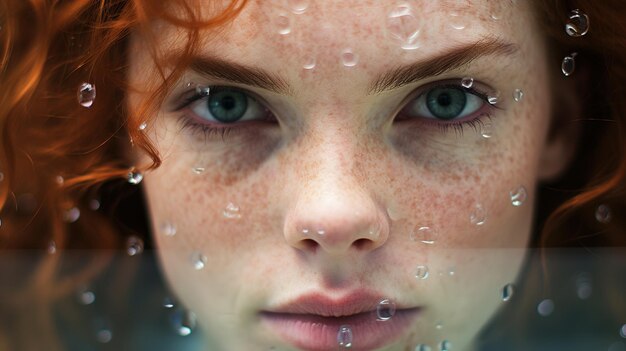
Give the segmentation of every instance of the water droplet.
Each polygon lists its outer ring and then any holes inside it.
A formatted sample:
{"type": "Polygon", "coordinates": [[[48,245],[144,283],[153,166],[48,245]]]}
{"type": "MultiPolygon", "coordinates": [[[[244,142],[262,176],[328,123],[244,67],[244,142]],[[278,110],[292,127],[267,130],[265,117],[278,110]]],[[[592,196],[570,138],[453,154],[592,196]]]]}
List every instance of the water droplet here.
{"type": "Polygon", "coordinates": [[[57,250],[56,244],[54,240],[50,240],[48,244],[47,249],[48,254],[55,254],[57,250]]]}
{"type": "Polygon", "coordinates": [[[309,229],[305,228],[301,230],[301,231],[303,235],[308,235],[309,233],[309,229]]]}
{"type": "Polygon", "coordinates": [[[520,206],[526,201],[527,197],[527,191],[525,187],[521,186],[516,189],[509,192],[511,203],[513,206],[518,207],[520,206]]]}
{"type": "Polygon", "coordinates": [[[129,237],[128,238],[126,242],[126,251],[129,256],[133,256],[138,255],[142,253],[144,248],[144,244],[142,239],[134,235],[129,237]]]}
{"type": "Polygon", "coordinates": [[[474,79],[471,77],[465,77],[461,79],[461,84],[464,88],[469,89],[473,86],[474,82],[474,79]]]}
{"type": "Polygon", "coordinates": [[[515,89],[513,95],[514,101],[519,102],[523,99],[524,94],[522,90],[518,88],[519,89],[515,89]]]}
{"type": "Polygon", "coordinates": [[[426,226],[419,227],[410,234],[410,239],[415,242],[419,241],[420,242],[431,245],[435,243],[438,235],[437,231],[433,228],[426,226]]]}
{"type": "MultiPolygon", "coordinates": [[[[210,87],[205,85],[201,85],[199,84],[195,86],[195,91],[198,96],[208,96],[210,93],[210,87]]],[[[190,83],[188,84],[192,84],[194,83],[190,83]]]]}
{"type": "Polygon", "coordinates": [[[68,223],[73,223],[77,221],[80,217],[80,211],[77,207],[73,207],[65,211],[64,216],[64,221],[68,223]]]}
{"type": "Polygon", "coordinates": [[[474,225],[479,226],[483,225],[486,221],[486,212],[483,206],[479,203],[475,204],[472,212],[470,215],[470,222],[474,225]]]}
{"type": "Polygon", "coordinates": [[[382,299],[378,304],[376,309],[377,319],[379,321],[386,321],[392,318],[396,311],[396,306],[395,302],[394,302],[389,299],[382,299]]]}
{"type": "Polygon", "coordinates": [[[276,25],[278,29],[278,33],[282,35],[286,35],[290,33],[291,31],[291,20],[288,14],[284,13],[283,13],[279,15],[278,16],[276,20],[276,25]]]}
{"type": "Polygon", "coordinates": [[[319,235],[323,235],[325,234],[325,230],[321,229],[319,229],[315,232],[319,235]]]}
{"type": "Polygon", "coordinates": [[[486,139],[488,139],[492,137],[493,133],[493,126],[491,122],[486,122],[482,124],[481,125],[481,136],[486,139]]]}
{"type": "Polygon", "coordinates": [[[427,279],[429,275],[429,271],[427,266],[423,265],[418,265],[415,270],[415,275],[416,279],[421,280],[427,279]]]}
{"type": "Polygon", "coordinates": [[[562,72],[565,76],[569,76],[574,73],[575,69],[575,58],[577,54],[578,53],[573,53],[568,56],[564,57],[561,67],[562,72]]]}
{"type": "Polygon", "coordinates": [[[589,29],[589,17],[585,13],[578,9],[573,9],[570,13],[567,23],[565,25],[565,30],[568,35],[572,37],[578,37],[586,35],[589,29]]]}
{"type": "Polygon", "coordinates": [[[201,253],[196,251],[197,252],[192,253],[191,257],[191,261],[195,270],[202,270],[205,266],[206,265],[207,257],[201,253]]]}
{"type": "Polygon", "coordinates": [[[308,8],[309,4],[309,0],[289,0],[289,5],[293,14],[301,14],[305,13],[308,8]]]}
{"type": "Polygon", "coordinates": [[[195,167],[191,169],[194,174],[200,174],[204,172],[205,170],[205,168],[203,167],[195,167]]]}
{"type": "Polygon", "coordinates": [[[316,66],[316,59],[314,56],[310,56],[305,59],[305,63],[303,64],[303,68],[307,70],[313,70],[316,66]]]}
{"type": "Polygon", "coordinates": [[[128,183],[135,185],[139,184],[143,180],[143,176],[142,173],[135,171],[134,168],[130,170],[127,175],[127,179],[128,183]]]}
{"type": "Polygon", "coordinates": [[[78,302],[84,305],[88,305],[92,304],[95,300],[96,296],[93,292],[85,288],[83,288],[78,294],[78,302]]]}
{"type": "Polygon", "coordinates": [[[164,222],[161,226],[161,232],[166,236],[173,236],[176,234],[177,230],[176,226],[172,223],[168,222],[164,222]]]}
{"type": "Polygon", "coordinates": [[[443,351],[451,351],[452,347],[452,346],[451,342],[447,340],[443,340],[440,345],[440,350],[443,351]]]}
{"type": "Polygon", "coordinates": [[[94,211],[98,210],[100,208],[101,204],[99,200],[95,199],[91,199],[89,202],[89,208],[94,211]]]}
{"type": "Polygon", "coordinates": [[[450,276],[454,276],[456,274],[455,269],[454,267],[450,267],[448,270],[448,275],[450,276]]]}
{"type": "Polygon", "coordinates": [[[506,284],[502,289],[502,291],[501,295],[502,301],[509,301],[512,297],[514,293],[515,288],[513,284],[509,283],[510,284],[506,284]]]}
{"type": "Polygon", "coordinates": [[[414,351],[432,351],[432,348],[430,346],[423,344],[419,344],[415,347],[414,351]]]}
{"type": "Polygon", "coordinates": [[[591,282],[591,276],[587,273],[582,273],[577,276],[576,281],[576,288],[577,288],[576,292],[579,299],[584,300],[588,299],[592,294],[593,290],[591,282]]]}
{"type": "Polygon", "coordinates": [[[345,48],[341,55],[341,60],[342,64],[346,67],[354,67],[358,62],[359,58],[360,57],[351,50],[353,49],[347,48],[346,50],[345,48]]]}
{"type": "Polygon", "coordinates": [[[138,129],[143,131],[144,130],[145,130],[147,126],[147,122],[143,122],[139,125],[138,129]]]}
{"type": "Polygon", "coordinates": [[[443,324],[442,322],[438,322],[435,327],[438,330],[442,330],[443,328],[443,324]]]}
{"type": "Polygon", "coordinates": [[[549,299],[545,299],[539,303],[537,307],[537,311],[541,316],[546,317],[552,314],[554,310],[554,303],[553,301],[549,299]]]}
{"type": "Polygon", "coordinates": [[[59,185],[63,185],[64,183],[64,177],[63,177],[59,175],[55,177],[55,182],[59,185]]]}
{"type": "Polygon", "coordinates": [[[174,301],[173,299],[169,297],[165,297],[162,304],[163,307],[169,309],[173,308],[175,305],[174,301]]]}
{"type": "Polygon", "coordinates": [[[101,343],[107,343],[111,341],[112,339],[112,332],[108,329],[102,329],[96,332],[96,339],[101,343]]]}
{"type": "Polygon", "coordinates": [[[406,50],[413,50],[420,47],[418,40],[423,22],[414,12],[410,5],[406,4],[402,4],[393,9],[388,15],[387,20],[387,30],[390,38],[395,42],[401,45],[402,48],[406,50]]]}
{"type": "Polygon", "coordinates": [[[450,27],[456,30],[462,30],[466,28],[468,24],[468,21],[465,14],[462,12],[454,12],[449,15],[449,21],[450,27]]]}
{"type": "Polygon", "coordinates": [[[173,328],[176,333],[181,336],[187,336],[192,333],[196,326],[196,316],[193,312],[183,309],[175,309],[170,316],[170,321],[173,328]]]}
{"type": "Polygon", "coordinates": [[[494,91],[487,95],[487,100],[489,104],[494,105],[498,103],[499,102],[500,92],[496,91],[494,91]]]}
{"type": "Polygon", "coordinates": [[[626,324],[625,324],[623,325],[622,325],[619,331],[619,333],[622,338],[626,338],[626,324]]]}
{"type": "Polygon", "coordinates": [[[95,100],[96,96],[96,89],[95,84],[84,82],[79,86],[77,94],[78,103],[82,106],[88,108],[92,106],[95,100]]]}
{"type": "Polygon", "coordinates": [[[339,329],[337,335],[337,341],[339,346],[345,348],[349,348],[352,346],[353,338],[352,330],[350,326],[346,325],[342,325],[339,329]]]}
{"type": "Polygon", "coordinates": [[[598,222],[605,224],[610,222],[612,218],[612,213],[610,207],[607,205],[603,204],[597,207],[595,214],[595,217],[598,222]]]}
{"type": "Polygon", "coordinates": [[[225,218],[232,219],[237,219],[241,218],[240,208],[236,205],[232,203],[228,203],[224,210],[223,211],[223,215],[225,218]]]}

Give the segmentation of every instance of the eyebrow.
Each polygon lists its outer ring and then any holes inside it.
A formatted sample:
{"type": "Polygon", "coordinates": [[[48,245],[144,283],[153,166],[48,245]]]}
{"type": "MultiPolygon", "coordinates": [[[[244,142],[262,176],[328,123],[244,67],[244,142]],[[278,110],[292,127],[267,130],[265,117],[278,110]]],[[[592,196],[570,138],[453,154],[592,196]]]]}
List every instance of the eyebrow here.
{"type": "MultiPolygon", "coordinates": [[[[494,55],[511,55],[518,51],[517,46],[494,38],[486,38],[474,43],[457,47],[441,55],[404,66],[397,67],[377,77],[368,88],[368,95],[377,94],[413,83],[428,77],[437,76],[468,64],[480,57],[494,55]]],[[[205,56],[195,56],[191,61],[189,67],[200,74],[205,76],[268,90],[281,95],[294,95],[292,87],[281,77],[257,67],[248,66],[218,58],[205,56]]]]}

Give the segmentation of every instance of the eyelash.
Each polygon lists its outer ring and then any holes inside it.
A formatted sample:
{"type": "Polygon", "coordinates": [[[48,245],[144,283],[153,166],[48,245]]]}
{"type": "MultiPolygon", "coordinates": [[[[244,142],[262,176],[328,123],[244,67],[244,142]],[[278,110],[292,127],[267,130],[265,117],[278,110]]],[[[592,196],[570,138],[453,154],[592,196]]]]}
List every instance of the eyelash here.
{"type": "MultiPolygon", "coordinates": [[[[188,129],[195,133],[201,134],[206,141],[216,137],[221,137],[222,141],[226,141],[227,137],[234,132],[238,132],[248,128],[245,126],[230,127],[225,125],[220,127],[216,127],[199,122],[195,122],[193,117],[184,114],[180,116],[179,121],[182,130],[188,129]]],[[[485,124],[485,119],[490,123],[492,119],[492,115],[491,111],[483,112],[471,119],[450,122],[434,121],[424,121],[423,123],[437,127],[441,133],[448,134],[452,128],[457,136],[462,136],[466,127],[472,128],[477,133],[481,131],[485,124]]],[[[420,89],[420,93],[413,96],[409,101],[413,101],[429,90],[435,87],[450,87],[461,88],[464,92],[472,94],[478,97],[485,103],[489,110],[494,109],[501,109],[500,107],[490,104],[488,100],[488,95],[474,88],[467,88],[463,87],[459,84],[443,84],[440,82],[437,84],[430,85],[420,89]]],[[[195,89],[184,94],[183,100],[174,110],[179,111],[190,106],[194,102],[206,97],[206,94],[197,93],[195,89]]],[[[243,89],[236,89],[241,91],[253,99],[249,92],[243,89]]],[[[209,86],[210,89],[223,88],[222,86],[209,86]]],[[[236,125],[245,123],[233,123],[236,125]]],[[[232,89],[234,88],[226,87],[232,89]]]]}

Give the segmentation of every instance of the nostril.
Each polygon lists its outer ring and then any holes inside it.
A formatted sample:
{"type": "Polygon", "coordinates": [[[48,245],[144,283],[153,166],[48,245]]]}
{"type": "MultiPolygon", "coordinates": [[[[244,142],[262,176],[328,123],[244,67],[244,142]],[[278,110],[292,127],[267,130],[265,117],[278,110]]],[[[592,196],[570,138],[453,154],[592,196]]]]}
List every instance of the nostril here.
{"type": "Polygon", "coordinates": [[[366,239],[360,238],[362,239],[358,239],[353,242],[353,246],[360,250],[363,249],[367,248],[368,246],[372,244],[372,241],[368,239],[366,239]]]}
{"type": "Polygon", "coordinates": [[[302,249],[309,251],[314,251],[319,245],[317,242],[312,239],[305,239],[301,241],[302,249]]]}

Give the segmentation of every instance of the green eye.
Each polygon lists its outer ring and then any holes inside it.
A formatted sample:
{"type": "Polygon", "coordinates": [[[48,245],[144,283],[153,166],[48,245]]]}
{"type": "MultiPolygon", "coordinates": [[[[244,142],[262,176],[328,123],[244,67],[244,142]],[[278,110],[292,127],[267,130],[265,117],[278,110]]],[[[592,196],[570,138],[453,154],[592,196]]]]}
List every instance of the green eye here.
{"type": "Polygon", "coordinates": [[[201,119],[209,124],[237,124],[240,122],[259,120],[267,120],[271,113],[268,112],[267,108],[250,94],[244,90],[235,88],[216,86],[210,86],[208,95],[194,97],[194,100],[189,105],[190,109],[201,119]]]}
{"type": "Polygon", "coordinates": [[[459,116],[465,108],[467,104],[467,100],[466,93],[459,88],[451,88],[436,88],[429,91],[426,96],[426,105],[431,114],[437,118],[445,120],[453,119],[459,116]]]}
{"type": "Polygon", "coordinates": [[[248,98],[244,93],[233,90],[224,89],[210,94],[208,101],[208,109],[212,116],[218,121],[224,123],[232,123],[242,118],[246,112],[248,107],[248,98]]]}

